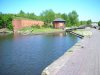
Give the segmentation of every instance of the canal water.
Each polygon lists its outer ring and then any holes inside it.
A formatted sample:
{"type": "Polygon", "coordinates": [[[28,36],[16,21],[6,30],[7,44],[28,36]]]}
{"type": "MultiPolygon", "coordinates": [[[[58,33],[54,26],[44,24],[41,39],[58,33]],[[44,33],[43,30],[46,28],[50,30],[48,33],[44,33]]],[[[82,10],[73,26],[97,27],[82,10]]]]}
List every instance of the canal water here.
{"type": "Polygon", "coordinates": [[[51,33],[53,34],[36,35],[18,35],[8,34],[10,35],[6,34],[0,34],[0,75],[40,75],[43,69],[46,67],[59,57],[64,54],[65,50],[66,51],[74,45],[79,39],[79,38],[73,35],[69,34],[66,35],[66,33],[51,33]]]}

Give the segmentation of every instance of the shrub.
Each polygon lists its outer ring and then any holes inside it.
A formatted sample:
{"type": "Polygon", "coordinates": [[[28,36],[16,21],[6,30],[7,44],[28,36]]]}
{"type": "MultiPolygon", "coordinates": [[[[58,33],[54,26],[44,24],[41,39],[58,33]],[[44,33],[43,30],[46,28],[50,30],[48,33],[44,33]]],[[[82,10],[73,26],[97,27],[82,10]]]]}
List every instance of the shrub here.
{"type": "Polygon", "coordinates": [[[7,28],[11,30],[13,30],[12,21],[13,18],[12,17],[10,14],[1,14],[0,17],[0,28],[7,28]]]}
{"type": "Polygon", "coordinates": [[[13,27],[11,23],[8,23],[7,27],[9,30],[13,30],[13,27]]]}
{"type": "Polygon", "coordinates": [[[45,24],[41,27],[48,28],[53,28],[53,25],[49,25],[45,24]]]}
{"type": "Polygon", "coordinates": [[[30,27],[34,28],[39,29],[41,28],[41,27],[37,25],[34,25],[30,27]]]}
{"type": "Polygon", "coordinates": [[[98,26],[100,26],[100,20],[98,23],[98,26]]]}

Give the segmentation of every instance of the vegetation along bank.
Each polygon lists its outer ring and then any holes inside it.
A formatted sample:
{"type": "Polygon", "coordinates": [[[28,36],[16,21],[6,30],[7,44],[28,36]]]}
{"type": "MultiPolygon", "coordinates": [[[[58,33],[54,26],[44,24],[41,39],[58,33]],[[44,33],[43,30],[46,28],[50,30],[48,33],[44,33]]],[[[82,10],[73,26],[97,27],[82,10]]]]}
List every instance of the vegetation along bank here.
{"type": "MultiPolygon", "coordinates": [[[[53,20],[57,18],[61,18],[65,20],[66,21],[65,26],[66,27],[73,27],[77,26],[77,27],[81,25],[91,25],[92,22],[91,19],[86,21],[80,21],[78,17],[79,16],[77,12],[75,11],[73,11],[67,14],[65,13],[55,13],[53,10],[49,9],[50,10],[46,10],[40,13],[42,14],[38,15],[35,15],[34,12],[32,13],[27,12],[27,13],[22,10],[20,10],[20,12],[16,14],[10,14],[12,13],[5,14],[1,12],[0,15],[0,32],[3,32],[2,29],[5,29],[5,33],[6,32],[14,31],[12,23],[12,20],[16,19],[20,20],[21,19],[36,20],[43,21],[44,23],[44,25],[42,26],[34,26],[34,25],[20,30],[17,32],[26,33],[24,32],[32,33],[30,32],[35,33],[39,33],[43,32],[41,33],[45,32],[43,33],[48,32],[60,31],[57,29],[57,30],[53,28],[53,23],[52,25],[53,20]]],[[[100,21],[99,20],[98,25],[100,25],[100,21]]]]}

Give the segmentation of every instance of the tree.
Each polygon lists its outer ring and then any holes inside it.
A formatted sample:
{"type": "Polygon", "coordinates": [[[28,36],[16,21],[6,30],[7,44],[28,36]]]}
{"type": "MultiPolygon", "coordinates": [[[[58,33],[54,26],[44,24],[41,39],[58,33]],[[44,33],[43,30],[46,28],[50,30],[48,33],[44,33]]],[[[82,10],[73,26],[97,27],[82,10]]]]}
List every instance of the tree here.
{"type": "Polygon", "coordinates": [[[98,26],[100,26],[100,20],[98,23],[98,26]]]}
{"type": "Polygon", "coordinates": [[[68,16],[71,26],[78,26],[79,24],[78,15],[76,11],[73,11],[69,13],[68,16]]]}
{"type": "Polygon", "coordinates": [[[10,14],[1,14],[0,17],[0,28],[7,28],[11,30],[12,30],[13,26],[12,25],[12,15],[10,14]]]}
{"type": "Polygon", "coordinates": [[[33,13],[27,13],[26,15],[25,13],[25,18],[34,19],[32,20],[36,19],[36,15],[33,13]]]}
{"type": "Polygon", "coordinates": [[[18,15],[21,17],[24,17],[25,16],[25,12],[22,10],[21,9],[18,15]]]}
{"type": "Polygon", "coordinates": [[[55,18],[59,18],[63,15],[60,13],[56,13],[55,16],[55,18]]]}
{"type": "Polygon", "coordinates": [[[67,21],[68,19],[67,13],[66,15],[65,13],[61,15],[61,19],[62,18],[67,21]]]}
{"type": "Polygon", "coordinates": [[[54,14],[53,10],[49,9],[51,10],[46,10],[42,12],[40,16],[41,16],[41,20],[43,20],[46,25],[50,25],[51,23],[55,18],[55,12],[54,14]]]}
{"type": "Polygon", "coordinates": [[[3,21],[1,17],[0,18],[0,30],[3,26],[3,21]]]}
{"type": "Polygon", "coordinates": [[[90,20],[88,20],[87,23],[87,25],[91,25],[92,21],[90,20]]]}
{"type": "Polygon", "coordinates": [[[80,21],[80,25],[87,25],[87,21],[80,21]]]}
{"type": "Polygon", "coordinates": [[[70,26],[70,22],[67,14],[63,13],[61,16],[61,18],[63,18],[66,22],[66,26],[70,26]]]}

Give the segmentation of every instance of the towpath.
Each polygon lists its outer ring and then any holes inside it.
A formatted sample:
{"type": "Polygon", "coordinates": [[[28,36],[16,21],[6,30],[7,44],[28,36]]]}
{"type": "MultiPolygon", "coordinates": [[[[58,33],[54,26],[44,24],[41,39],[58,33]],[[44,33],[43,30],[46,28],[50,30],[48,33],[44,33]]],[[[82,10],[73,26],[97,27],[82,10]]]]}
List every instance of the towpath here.
{"type": "Polygon", "coordinates": [[[81,47],[82,47],[81,49],[74,52],[73,53],[73,54],[68,61],[69,62],[65,62],[67,63],[58,71],[56,75],[100,75],[100,31],[93,29],[92,28],[93,35],[89,38],[84,38],[81,42],[81,47]]]}

